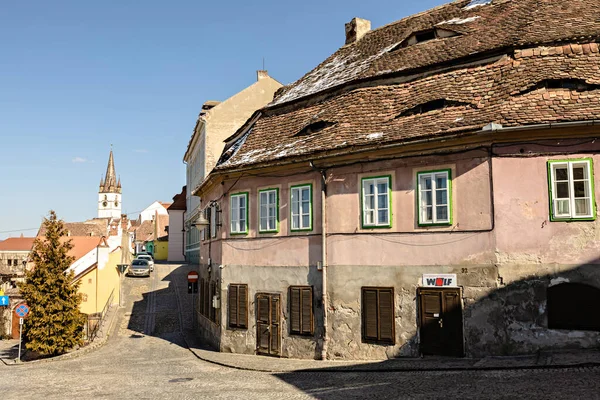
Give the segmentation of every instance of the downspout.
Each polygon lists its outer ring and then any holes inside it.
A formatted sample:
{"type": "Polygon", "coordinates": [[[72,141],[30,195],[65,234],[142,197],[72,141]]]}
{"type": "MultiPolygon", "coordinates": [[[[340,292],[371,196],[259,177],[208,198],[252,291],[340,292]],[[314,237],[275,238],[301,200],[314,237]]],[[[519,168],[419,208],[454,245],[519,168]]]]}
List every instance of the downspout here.
{"type": "Polygon", "coordinates": [[[327,360],[328,344],[329,340],[328,333],[328,303],[327,278],[327,239],[326,198],[327,187],[326,176],[326,170],[320,170],[315,167],[312,161],[309,162],[310,167],[316,171],[318,171],[321,177],[321,226],[322,252],[321,256],[322,278],[322,298],[323,320],[323,340],[321,352],[321,360],[327,360]]]}

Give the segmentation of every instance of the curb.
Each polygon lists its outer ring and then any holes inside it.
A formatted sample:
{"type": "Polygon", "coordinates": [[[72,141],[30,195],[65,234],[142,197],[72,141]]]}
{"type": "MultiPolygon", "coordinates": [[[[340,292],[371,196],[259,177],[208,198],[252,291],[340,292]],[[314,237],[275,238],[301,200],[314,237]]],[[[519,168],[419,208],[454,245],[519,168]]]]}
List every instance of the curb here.
{"type": "Polygon", "coordinates": [[[424,368],[410,367],[402,368],[384,367],[380,368],[348,367],[329,367],[301,368],[289,370],[271,369],[245,367],[212,360],[201,356],[191,347],[185,334],[181,334],[185,343],[191,353],[197,358],[203,361],[216,365],[232,369],[238,370],[269,373],[327,373],[331,372],[338,373],[368,373],[391,372],[449,372],[456,371],[460,372],[471,371],[509,371],[528,370],[557,369],[586,368],[600,368],[600,362],[585,362],[573,364],[541,365],[513,366],[501,367],[503,366],[481,367],[438,367],[424,368]]]}

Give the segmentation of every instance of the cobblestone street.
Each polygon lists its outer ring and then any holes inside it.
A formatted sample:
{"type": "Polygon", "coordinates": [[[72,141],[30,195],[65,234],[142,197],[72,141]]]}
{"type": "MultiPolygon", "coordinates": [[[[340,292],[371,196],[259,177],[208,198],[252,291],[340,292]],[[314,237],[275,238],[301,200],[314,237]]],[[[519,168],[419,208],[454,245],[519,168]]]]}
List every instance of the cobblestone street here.
{"type": "MultiPolygon", "coordinates": [[[[277,398],[355,399],[373,398],[395,398],[426,399],[435,398],[498,399],[513,398],[544,399],[557,398],[600,399],[600,367],[502,371],[396,372],[328,372],[327,368],[309,372],[269,373],[246,371],[218,366],[198,359],[186,347],[182,332],[191,318],[191,296],[187,294],[186,275],[190,268],[186,266],[158,264],[152,278],[125,278],[126,305],[117,316],[115,330],[106,344],[97,350],[72,359],[17,365],[0,365],[0,385],[2,399],[135,398],[227,398],[254,399],[277,398]]],[[[260,358],[266,364],[270,363],[268,358],[260,358]]]]}

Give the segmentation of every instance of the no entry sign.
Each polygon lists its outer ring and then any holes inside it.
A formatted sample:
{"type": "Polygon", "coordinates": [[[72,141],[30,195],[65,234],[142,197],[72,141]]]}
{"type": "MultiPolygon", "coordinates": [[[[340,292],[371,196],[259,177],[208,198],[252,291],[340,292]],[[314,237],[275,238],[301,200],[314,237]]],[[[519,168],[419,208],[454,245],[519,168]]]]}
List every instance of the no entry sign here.
{"type": "Polygon", "coordinates": [[[197,272],[189,272],[187,276],[188,282],[197,282],[199,278],[199,276],[197,272]]]}

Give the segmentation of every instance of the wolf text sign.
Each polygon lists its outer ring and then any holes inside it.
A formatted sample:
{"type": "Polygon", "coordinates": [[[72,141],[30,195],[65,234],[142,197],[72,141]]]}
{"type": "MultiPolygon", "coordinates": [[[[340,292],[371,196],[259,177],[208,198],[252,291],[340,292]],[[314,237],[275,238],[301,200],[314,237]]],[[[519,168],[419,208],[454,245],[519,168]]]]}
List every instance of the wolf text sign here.
{"type": "Polygon", "coordinates": [[[457,287],[457,274],[423,274],[422,281],[422,286],[427,287],[457,287]]]}

